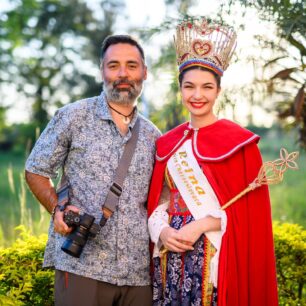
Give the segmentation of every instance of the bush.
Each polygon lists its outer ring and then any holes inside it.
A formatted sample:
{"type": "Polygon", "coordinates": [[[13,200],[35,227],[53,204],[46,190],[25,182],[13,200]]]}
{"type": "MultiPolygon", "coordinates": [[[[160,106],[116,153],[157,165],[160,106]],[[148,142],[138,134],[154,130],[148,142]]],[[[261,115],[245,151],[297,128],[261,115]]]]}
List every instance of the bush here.
{"type": "MultiPolygon", "coordinates": [[[[21,230],[20,237],[10,248],[0,250],[0,305],[10,306],[11,305],[53,305],[54,271],[50,270],[42,269],[43,254],[47,237],[45,234],[38,237],[31,236],[21,225],[18,230],[21,230]]],[[[303,289],[306,277],[306,231],[300,226],[296,224],[280,224],[275,221],[274,227],[275,253],[276,251],[278,278],[279,300],[279,306],[300,305],[306,305],[306,298],[303,289]]]]}
{"type": "Polygon", "coordinates": [[[0,250],[0,305],[43,305],[45,306],[54,304],[53,299],[54,271],[47,269],[42,269],[43,255],[47,239],[47,235],[45,234],[35,237],[29,234],[23,226],[16,228],[20,230],[20,238],[9,248],[0,250]]]}
{"type": "Polygon", "coordinates": [[[31,149],[36,140],[39,135],[40,131],[35,123],[22,123],[18,124],[14,124],[6,127],[0,128],[0,151],[7,152],[12,152],[24,155],[25,150],[26,148],[26,154],[31,149]]]}
{"type": "Polygon", "coordinates": [[[300,226],[296,224],[289,224],[287,223],[281,224],[274,222],[274,238],[276,258],[279,296],[279,305],[283,306],[292,305],[306,305],[306,296],[304,291],[303,293],[303,287],[305,283],[306,279],[306,231],[300,226]]]}

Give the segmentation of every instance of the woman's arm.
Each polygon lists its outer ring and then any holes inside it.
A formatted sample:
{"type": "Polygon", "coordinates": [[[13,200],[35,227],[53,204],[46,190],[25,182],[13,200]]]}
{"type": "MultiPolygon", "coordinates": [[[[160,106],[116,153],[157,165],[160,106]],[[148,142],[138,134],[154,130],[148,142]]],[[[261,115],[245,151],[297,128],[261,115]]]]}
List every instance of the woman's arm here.
{"type": "Polygon", "coordinates": [[[170,193],[169,187],[165,184],[163,188],[162,192],[157,208],[153,212],[148,221],[148,225],[150,237],[152,241],[155,245],[153,253],[153,257],[159,256],[159,252],[162,246],[166,248],[171,251],[178,252],[182,252],[193,249],[191,246],[184,244],[180,241],[181,237],[177,230],[171,227],[168,222],[169,218],[167,211],[168,207],[169,207],[170,193]]]}
{"type": "Polygon", "coordinates": [[[198,240],[201,235],[207,232],[214,231],[220,231],[223,233],[225,232],[226,228],[227,219],[226,214],[223,210],[215,210],[205,217],[187,224],[180,229],[179,233],[182,237],[183,242],[187,244],[192,245],[198,240]]]}

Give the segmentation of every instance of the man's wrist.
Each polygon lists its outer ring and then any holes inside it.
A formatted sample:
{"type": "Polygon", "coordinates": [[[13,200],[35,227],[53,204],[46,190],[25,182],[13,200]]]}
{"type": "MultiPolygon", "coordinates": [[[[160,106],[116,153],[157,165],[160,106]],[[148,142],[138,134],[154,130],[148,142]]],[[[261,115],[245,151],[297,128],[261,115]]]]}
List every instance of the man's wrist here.
{"type": "Polygon", "coordinates": [[[55,205],[52,210],[51,212],[51,216],[52,220],[54,220],[55,214],[58,208],[58,205],[55,205]]]}
{"type": "Polygon", "coordinates": [[[55,215],[57,211],[58,210],[62,212],[65,211],[66,207],[68,204],[60,205],[58,204],[54,206],[52,210],[51,215],[52,219],[54,220],[55,215]]]}

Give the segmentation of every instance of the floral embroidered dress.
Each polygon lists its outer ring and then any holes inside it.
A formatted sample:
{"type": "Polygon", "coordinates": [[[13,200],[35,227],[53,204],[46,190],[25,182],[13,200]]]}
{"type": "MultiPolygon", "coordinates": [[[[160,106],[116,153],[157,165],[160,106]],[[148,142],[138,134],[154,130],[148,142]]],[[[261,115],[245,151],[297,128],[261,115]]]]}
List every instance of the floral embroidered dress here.
{"type": "MultiPolygon", "coordinates": [[[[172,306],[177,305],[188,306],[192,305],[211,306],[217,306],[217,290],[210,281],[210,259],[215,255],[216,250],[210,241],[203,234],[194,245],[194,250],[182,253],[170,252],[161,252],[163,256],[153,258],[154,269],[153,280],[153,306],[172,306]]],[[[170,203],[167,212],[169,216],[169,223],[171,227],[178,229],[194,220],[184,201],[166,169],[166,182],[170,190],[170,203]]]]}

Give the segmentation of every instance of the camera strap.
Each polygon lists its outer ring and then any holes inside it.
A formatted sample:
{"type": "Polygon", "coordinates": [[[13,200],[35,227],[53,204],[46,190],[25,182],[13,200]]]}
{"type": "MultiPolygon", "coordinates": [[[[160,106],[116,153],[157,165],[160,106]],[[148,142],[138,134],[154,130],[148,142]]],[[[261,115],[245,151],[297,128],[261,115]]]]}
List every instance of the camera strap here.
{"type": "Polygon", "coordinates": [[[100,226],[103,227],[111,216],[115,210],[117,205],[118,205],[119,199],[122,193],[122,189],[124,181],[126,177],[132,158],[133,158],[136,147],[139,134],[140,121],[138,117],[133,128],[131,137],[126,144],[124,151],[118,165],[116,172],[114,176],[113,184],[112,184],[106,197],[105,203],[102,207],[103,215],[100,221],[100,226]]]}

